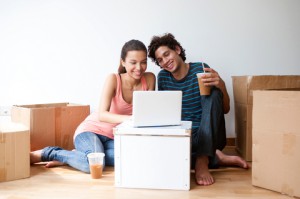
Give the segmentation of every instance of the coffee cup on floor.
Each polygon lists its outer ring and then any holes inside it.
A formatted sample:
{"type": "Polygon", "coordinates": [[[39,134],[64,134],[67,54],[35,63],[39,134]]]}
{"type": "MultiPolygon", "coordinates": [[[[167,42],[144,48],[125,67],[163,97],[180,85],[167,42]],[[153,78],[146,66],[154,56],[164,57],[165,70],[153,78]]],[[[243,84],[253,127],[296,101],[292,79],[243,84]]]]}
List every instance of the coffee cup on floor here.
{"type": "Polygon", "coordinates": [[[200,95],[210,95],[211,91],[211,86],[205,86],[203,81],[201,80],[203,75],[207,74],[205,73],[197,73],[196,76],[197,74],[198,83],[199,87],[200,95]]]}
{"type": "Polygon", "coordinates": [[[105,154],[103,153],[89,153],[87,156],[88,158],[90,170],[91,176],[94,180],[95,179],[101,178],[102,174],[103,166],[103,161],[105,154]]]}

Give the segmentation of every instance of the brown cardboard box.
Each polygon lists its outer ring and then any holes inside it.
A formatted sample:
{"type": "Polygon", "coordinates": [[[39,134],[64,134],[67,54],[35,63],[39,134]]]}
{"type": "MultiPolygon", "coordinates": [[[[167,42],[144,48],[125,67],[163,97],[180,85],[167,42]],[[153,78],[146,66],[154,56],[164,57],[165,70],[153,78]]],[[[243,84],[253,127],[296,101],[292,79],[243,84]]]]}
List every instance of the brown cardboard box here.
{"type": "Polygon", "coordinates": [[[22,105],[16,105],[12,107],[11,113],[11,117],[13,122],[19,122],[25,125],[30,128],[31,151],[41,149],[47,146],[59,146],[65,149],[70,150],[74,149],[73,140],[73,136],[76,129],[79,124],[89,115],[90,111],[90,105],[82,105],[66,103],[55,103],[53,104],[44,104],[22,105]]]}
{"type": "Polygon", "coordinates": [[[280,192],[287,195],[300,197],[300,124],[299,120],[300,112],[300,91],[254,91],[253,98],[253,151],[252,174],[252,183],[253,185],[280,192]]]}
{"type": "Polygon", "coordinates": [[[21,124],[14,123],[8,122],[10,123],[0,123],[0,182],[7,181],[15,180],[30,177],[30,161],[29,157],[30,149],[30,134],[28,128],[21,124]]]}
{"type": "Polygon", "coordinates": [[[277,89],[296,88],[300,88],[300,76],[269,76],[232,76],[233,86],[234,101],[235,113],[235,121],[236,141],[237,151],[248,161],[252,161],[252,117],[253,95],[253,90],[277,89]]]}

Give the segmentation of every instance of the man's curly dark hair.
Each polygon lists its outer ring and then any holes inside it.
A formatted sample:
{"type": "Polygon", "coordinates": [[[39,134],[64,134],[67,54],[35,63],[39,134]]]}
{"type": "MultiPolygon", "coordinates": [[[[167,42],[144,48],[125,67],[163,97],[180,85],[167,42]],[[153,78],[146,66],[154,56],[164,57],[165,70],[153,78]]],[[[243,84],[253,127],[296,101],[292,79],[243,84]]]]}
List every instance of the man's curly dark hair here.
{"type": "Polygon", "coordinates": [[[148,47],[148,57],[159,66],[159,64],[156,59],[155,56],[155,52],[158,48],[162,46],[166,46],[173,50],[176,50],[176,46],[178,46],[180,48],[181,52],[179,55],[180,55],[184,62],[186,59],[185,50],[181,45],[175,38],[171,33],[166,33],[162,36],[153,36],[151,40],[150,44],[148,47]]]}

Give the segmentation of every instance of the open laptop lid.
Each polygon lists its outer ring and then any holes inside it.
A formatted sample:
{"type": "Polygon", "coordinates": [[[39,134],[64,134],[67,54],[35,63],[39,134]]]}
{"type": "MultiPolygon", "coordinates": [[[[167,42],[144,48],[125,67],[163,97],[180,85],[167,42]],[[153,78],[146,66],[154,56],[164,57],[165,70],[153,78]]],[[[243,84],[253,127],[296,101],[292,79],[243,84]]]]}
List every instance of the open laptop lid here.
{"type": "Polygon", "coordinates": [[[182,91],[133,91],[133,113],[132,118],[133,126],[136,127],[159,126],[180,125],[181,121],[181,115],[182,95],[182,91]]]}

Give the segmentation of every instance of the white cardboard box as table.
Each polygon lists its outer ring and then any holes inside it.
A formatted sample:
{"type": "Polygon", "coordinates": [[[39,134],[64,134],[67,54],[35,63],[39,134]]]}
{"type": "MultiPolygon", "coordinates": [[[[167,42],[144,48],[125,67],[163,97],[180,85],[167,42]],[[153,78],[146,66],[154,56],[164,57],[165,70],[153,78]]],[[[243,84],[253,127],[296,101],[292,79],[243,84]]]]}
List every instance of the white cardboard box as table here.
{"type": "Polygon", "coordinates": [[[151,127],[135,128],[129,125],[125,122],[114,128],[115,144],[115,187],[134,188],[165,189],[184,190],[190,190],[190,145],[191,125],[191,121],[182,121],[182,124],[178,126],[156,127],[151,127]]]}

